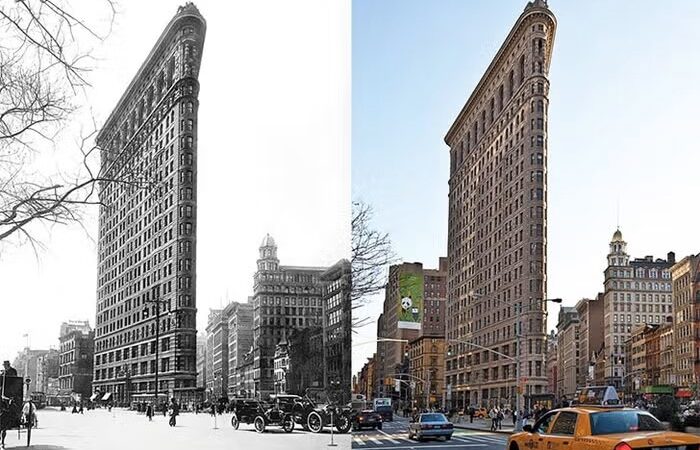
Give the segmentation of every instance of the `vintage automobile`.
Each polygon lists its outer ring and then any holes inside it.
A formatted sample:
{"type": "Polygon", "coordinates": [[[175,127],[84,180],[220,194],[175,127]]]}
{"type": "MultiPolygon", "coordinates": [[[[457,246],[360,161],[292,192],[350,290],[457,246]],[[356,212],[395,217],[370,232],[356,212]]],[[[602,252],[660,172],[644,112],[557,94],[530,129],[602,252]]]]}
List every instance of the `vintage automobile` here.
{"type": "Polygon", "coordinates": [[[294,428],[294,418],[292,414],[281,409],[278,401],[273,401],[268,403],[253,399],[235,399],[231,401],[232,413],[231,424],[234,429],[238,430],[241,423],[249,424],[253,423],[255,430],[259,433],[263,433],[268,426],[280,426],[286,433],[291,433],[294,428]]]}
{"type": "Polygon", "coordinates": [[[31,402],[23,402],[24,392],[24,384],[30,385],[30,378],[24,380],[20,377],[12,376],[5,376],[4,374],[0,376],[0,448],[5,448],[5,439],[8,430],[18,430],[18,439],[21,433],[26,432],[27,438],[27,446],[30,446],[32,428],[37,427],[36,413],[35,415],[36,406],[31,402]]]}
{"type": "Polygon", "coordinates": [[[332,402],[325,405],[319,405],[306,394],[302,397],[298,397],[295,401],[293,408],[293,412],[296,423],[300,424],[305,429],[317,434],[322,431],[324,427],[333,426],[340,433],[346,433],[350,431],[352,427],[352,412],[350,407],[343,407],[332,402]]]}
{"type": "Polygon", "coordinates": [[[584,389],[577,397],[577,405],[570,407],[554,410],[544,414],[534,425],[525,425],[522,432],[511,435],[507,444],[507,450],[552,449],[583,450],[631,450],[635,449],[700,450],[700,436],[670,431],[649,412],[621,406],[613,387],[595,387],[584,389]]]}
{"type": "Polygon", "coordinates": [[[369,409],[370,410],[363,410],[359,412],[355,415],[353,419],[352,426],[353,430],[359,430],[363,428],[369,428],[381,430],[383,425],[382,416],[373,410],[369,409]]]}
{"type": "Polygon", "coordinates": [[[408,439],[416,438],[419,442],[428,437],[443,438],[450,441],[453,433],[453,425],[443,413],[420,413],[417,417],[413,418],[409,424],[408,433],[408,439]]]}

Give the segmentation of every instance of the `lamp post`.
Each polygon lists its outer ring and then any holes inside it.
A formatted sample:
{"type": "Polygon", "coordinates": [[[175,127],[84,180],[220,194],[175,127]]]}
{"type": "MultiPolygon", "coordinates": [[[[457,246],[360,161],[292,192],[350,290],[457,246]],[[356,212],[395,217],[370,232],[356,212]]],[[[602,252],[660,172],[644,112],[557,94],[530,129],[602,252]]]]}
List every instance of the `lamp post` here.
{"type": "MultiPolygon", "coordinates": [[[[158,399],[159,387],[158,383],[159,367],[159,358],[160,336],[160,324],[161,304],[168,304],[168,300],[163,300],[159,298],[159,284],[152,289],[153,299],[146,299],[144,303],[155,304],[156,308],[155,320],[156,324],[155,329],[156,336],[155,345],[155,384],[154,395],[155,401],[154,405],[158,405],[158,399]]],[[[148,308],[144,308],[144,312],[148,315],[148,308]]]]}

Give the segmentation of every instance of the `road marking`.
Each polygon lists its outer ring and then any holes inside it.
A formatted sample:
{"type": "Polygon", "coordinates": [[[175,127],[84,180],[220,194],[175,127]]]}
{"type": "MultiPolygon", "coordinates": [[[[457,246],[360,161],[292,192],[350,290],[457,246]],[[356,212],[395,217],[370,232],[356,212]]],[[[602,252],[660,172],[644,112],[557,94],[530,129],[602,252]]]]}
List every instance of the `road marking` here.
{"type": "Polygon", "coordinates": [[[378,445],[382,445],[382,442],[375,438],[371,436],[367,436],[367,440],[368,439],[378,445]]]}
{"type": "Polygon", "coordinates": [[[355,444],[362,446],[366,445],[364,441],[362,441],[359,437],[355,436],[353,436],[353,443],[357,443],[355,444]]]}
{"type": "Polygon", "coordinates": [[[382,430],[376,430],[380,433],[386,436],[388,440],[394,444],[399,444],[399,442],[391,438],[391,436],[387,433],[382,430]]]}

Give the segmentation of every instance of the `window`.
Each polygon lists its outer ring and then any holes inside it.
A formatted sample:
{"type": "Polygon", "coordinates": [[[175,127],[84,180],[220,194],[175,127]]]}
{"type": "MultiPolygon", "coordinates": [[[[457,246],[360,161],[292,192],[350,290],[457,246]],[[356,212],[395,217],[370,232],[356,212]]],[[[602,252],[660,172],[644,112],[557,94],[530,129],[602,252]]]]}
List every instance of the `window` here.
{"type": "Polygon", "coordinates": [[[578,417],[577,413],[571,412],[561,412],[558,416],[551,430],[551,434],[566,435],[573,435],[575,431],[576,422],[578,417]]]}
{"type": "Polygon", "coordinates": [[[552,420],[555,416],[557,412],[550,412],[544,416],[538,421],[537,421],[533,427],[533,432],[542,434],[546,433],[552,420]]]}

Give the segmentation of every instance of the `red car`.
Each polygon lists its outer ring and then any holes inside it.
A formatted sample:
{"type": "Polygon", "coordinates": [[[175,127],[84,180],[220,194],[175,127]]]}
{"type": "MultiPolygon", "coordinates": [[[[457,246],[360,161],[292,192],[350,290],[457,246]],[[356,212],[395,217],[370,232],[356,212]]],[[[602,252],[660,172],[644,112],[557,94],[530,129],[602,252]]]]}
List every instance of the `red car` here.
{"type": "Polygon", "coordinates": [[[356,415],[353,421],[353,430],[359,430],[363,428],[382,429],[382,422],[383,424],[382,416],[376,412],[372,410],[363,410],[356,415]]]}

